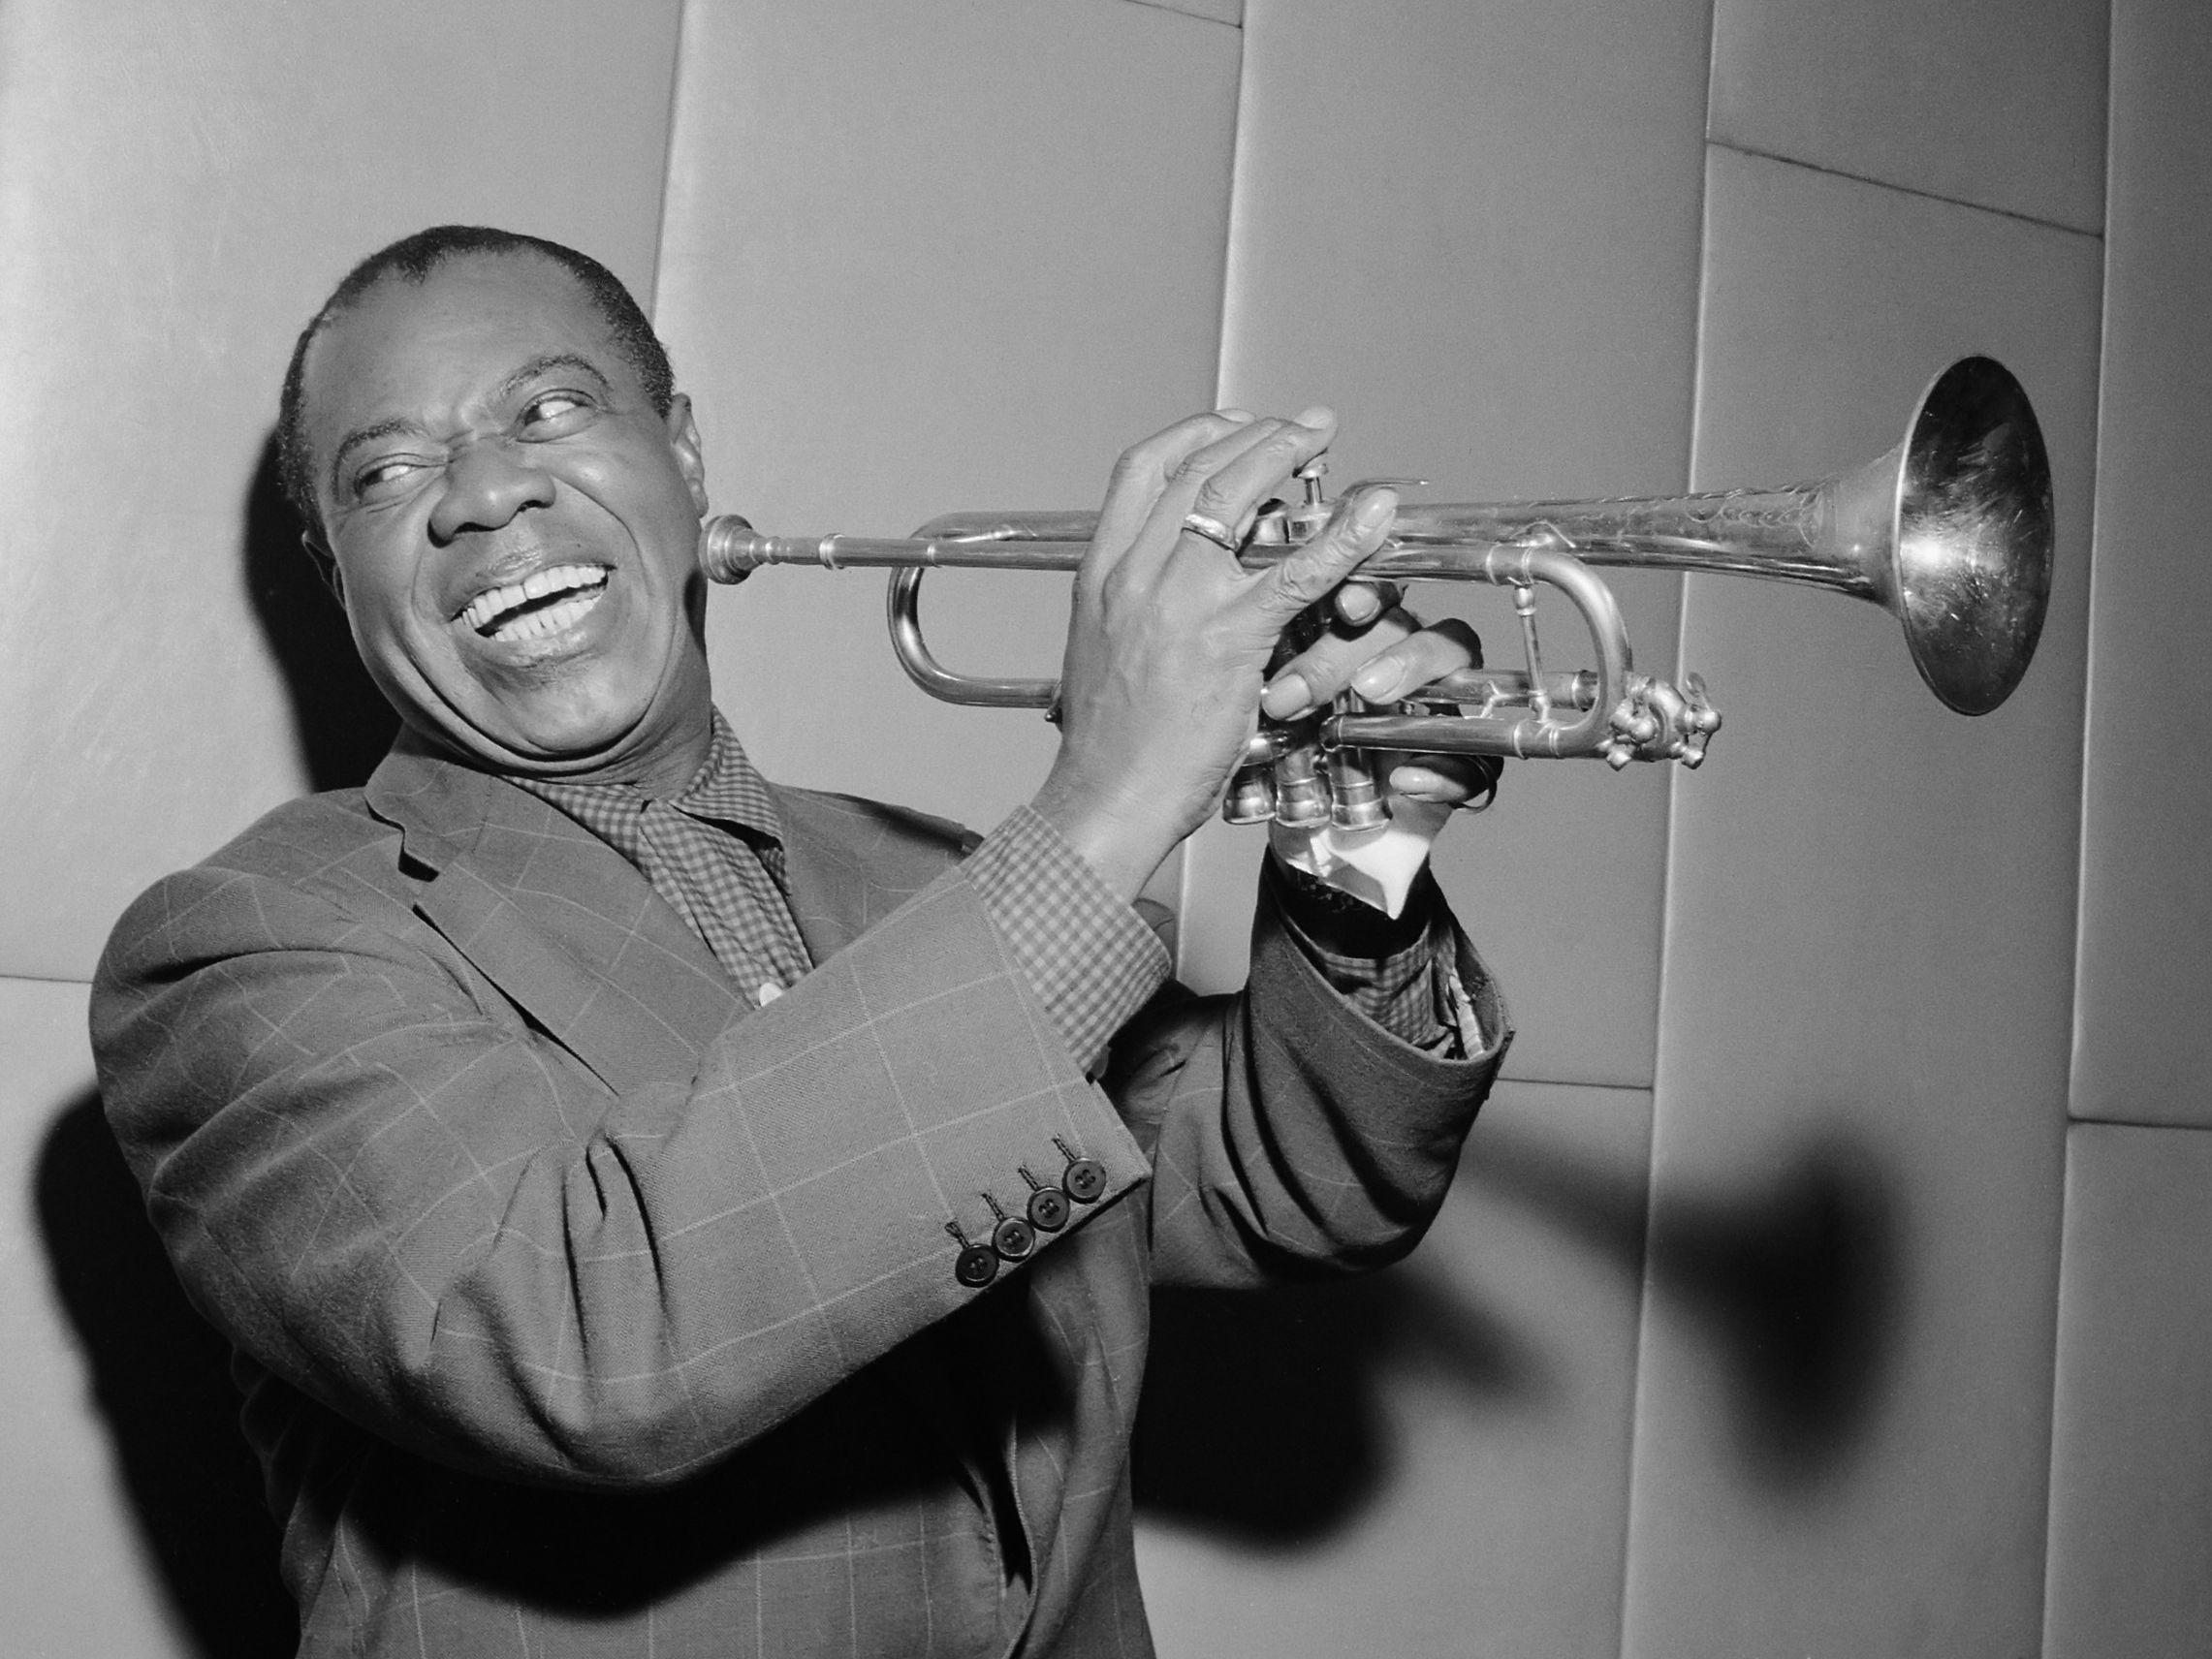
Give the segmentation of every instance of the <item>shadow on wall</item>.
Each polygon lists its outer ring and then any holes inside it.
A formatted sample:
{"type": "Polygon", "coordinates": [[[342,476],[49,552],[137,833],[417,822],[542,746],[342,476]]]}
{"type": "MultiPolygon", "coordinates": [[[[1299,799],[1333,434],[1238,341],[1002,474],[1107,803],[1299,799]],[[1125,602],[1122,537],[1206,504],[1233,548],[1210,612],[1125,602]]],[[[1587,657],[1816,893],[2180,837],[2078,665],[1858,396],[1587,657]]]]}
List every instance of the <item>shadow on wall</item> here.
{"type": "Polygon", "coordinates": [[[360,786],[383,757],[397,728],[396,718],[362,667],[341,609],[313,558],[300,544],[302,525],[282,492],[273,433],[266,444],[243,506],[242,572],[253,609],[290,693],[300,761],[315,792],[360,786]]]}
{"type": "Polygon", "coordinates": [[[104,1122],[97,1096],[86,1095],[61,1114],[47,1137],[36,1173],[36,1204],[54,1287],[88,1358],[94,1389],[149,1558],[157,1564],[176,1618],[206,1659],[279,1659],[294,1652],[298,1639],[294,1607],[276,1576],[278,1535],[264,1506],[258,1468],[237,1424],[240,1398],[228,1374],[228,1347],[187,1303],[144,1213],[142,1199],[104,1122]]]}
{"type": "Polygon", "coordinates": [[[1322,1541],[1355,1520],[1387,1484],[1394,1462],[1380,1399],[1386,1372],[1417,1366],[1440,1372],[1466,1393],[1472,1410],[1536,1396],[1552,1386],[1533,1346],[1416,1259],[1375,1275],[1260,1291],[1159,1291],[1153,1297],[1153,1338],[1133,1450],[1133,1491],[1140,1510],[1263,1548],[1293,1548],[1322,1541]]]}
{"type": "MultiPolygon", "coordinates": [[[[1747,1476],[1781,1495],[1811,1490],[1846,1468],[1878,1412],[1902,1298],[1897,1188],[1864,1150],[1840,1140],[1809,1143],[1788,1156],[1763,1190],[1660,1192],[1646,1231],[1644,1174],[1578,1156],[1525,1131],[1502,1127],[1477,1140],[1459,1178],[1483,1205],[1516,1205],[1685,1309],[1708,1339],[1704,1351],[1734,1405],[1730,1416],[1747,1476]]],[[[1389,1481],[1393,1459],[1381,1399],[1388,1373],[1417,1365],[1453,1381],[1474,1413],[1538,1397],[1553,1386],[1538,1331],[1516,1330],[1419,1257],[1374,1277],[1265,1292],[1159,1292],[1135,1451],[1135,1497],[1145,1511],[1264,1548],[1311,1546],[1354,1522],[1389,1481]]]]}
{"type": "Polygon", "coordinates": [[[1770,1180],[1756,1189],[1669,1188],[1657,1192],[1649,1231],[1632,1255],[1622,1255],[1620,1217],[1642,1200],[1641,1186],[1526,1139],[1496,1143],[1464,1171],[1489,1202],[1517,1202],[1632,1268],[1648,1255],[1644,1280],[1652,1294],[1675,1302],[1707,1337],[1706,1352],[1732,1398],[1734,1437],[1748,1477],[1780,1493],[1817,1486],[1844,1469],[1875,1420],[1903,1307],[1901,1188],[1864,1144],[1835,1134],[1808,1141],[1776,1161],[1770,1180]]]}

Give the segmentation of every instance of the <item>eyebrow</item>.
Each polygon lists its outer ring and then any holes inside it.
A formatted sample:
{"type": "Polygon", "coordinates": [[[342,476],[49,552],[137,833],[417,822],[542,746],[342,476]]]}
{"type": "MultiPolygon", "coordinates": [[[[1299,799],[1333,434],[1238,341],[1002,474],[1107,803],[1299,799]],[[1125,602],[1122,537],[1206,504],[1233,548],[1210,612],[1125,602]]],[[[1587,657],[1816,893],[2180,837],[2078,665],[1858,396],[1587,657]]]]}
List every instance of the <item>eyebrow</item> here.
{"type": "MultiPolygon", "coordinates": [[[[490,402],[502,403],[527,384],[553,369],[565,368],[581,372],[590,378],[603,392],[612,392],[612,384],[596,364],[581,355],[566,352],[544,354],[529,360],[506,376],[494,391],[490,402]]],[[[337,446],[330,465],[328,482],[333,494],[341,493],[340,480],[347,457],[362,447],[395,435],[421,433],[424,429],[417,421],[395,416],[353,430],[337,446]]]]}

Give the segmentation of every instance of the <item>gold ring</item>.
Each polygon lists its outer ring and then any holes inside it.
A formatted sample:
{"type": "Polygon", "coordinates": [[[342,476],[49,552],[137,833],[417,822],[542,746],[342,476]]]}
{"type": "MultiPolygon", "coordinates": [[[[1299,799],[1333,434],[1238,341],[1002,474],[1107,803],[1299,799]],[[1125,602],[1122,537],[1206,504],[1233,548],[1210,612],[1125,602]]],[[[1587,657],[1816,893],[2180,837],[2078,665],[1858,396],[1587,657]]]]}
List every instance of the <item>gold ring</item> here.
{"type": "Polygon", "coordinates": [[[1183,517],[1182,525],[1185,530],[1213,543],[1233,554],[1240,551],[1240,543],[1231,527],[1213,517],[1193,511],[1183,517]]]}

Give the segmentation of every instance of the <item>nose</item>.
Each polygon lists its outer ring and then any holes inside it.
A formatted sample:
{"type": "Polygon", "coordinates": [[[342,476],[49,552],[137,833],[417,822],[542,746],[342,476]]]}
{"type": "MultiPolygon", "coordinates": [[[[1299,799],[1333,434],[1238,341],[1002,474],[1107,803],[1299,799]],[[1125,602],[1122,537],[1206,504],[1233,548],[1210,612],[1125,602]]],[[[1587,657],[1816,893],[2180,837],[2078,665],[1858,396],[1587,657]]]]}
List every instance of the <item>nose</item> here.
{"type": "Polygon", "coordinates": [[[468,530],[490,531],[501,528],[529,507],[550,506],[553,499],[553,481],[508,443],[494,440],[467,444],[447,462],[443,492],[430,516],[428,530],[435,541],[444,545],[468,530]]]}

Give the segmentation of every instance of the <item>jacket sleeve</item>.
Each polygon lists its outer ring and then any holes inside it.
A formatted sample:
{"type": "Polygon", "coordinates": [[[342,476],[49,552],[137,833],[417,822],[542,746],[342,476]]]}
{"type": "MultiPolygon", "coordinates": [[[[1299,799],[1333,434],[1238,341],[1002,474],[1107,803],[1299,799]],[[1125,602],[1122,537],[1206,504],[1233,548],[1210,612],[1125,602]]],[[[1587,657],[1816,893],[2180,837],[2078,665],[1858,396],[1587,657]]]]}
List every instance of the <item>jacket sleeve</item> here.
{"type": "Polygon", "coordinates": [[[1489,1045],[1468,1058],[1440,1058],[1385,1031],[1331,986],[1293,936],[1265,881],[1254,922],[1250,980],[1238,996],[1201,998],[1171,985],[1117,1038],[1105,1080],[1153,1166],[1149,1205],[1155,1283],[1229,1287],[1379,1267],[1409,1252],[1434,1218],[1453,1178],[1461,1145],[1511,1039],[1505,1008],[1487,970],[1439,900],[1430,947],[1452,963],[1489,1045]]]}
{"type": "Polygon", "coordinates": [[[766,1009],[740,1012],[705,1048],[695,1075],[609,1083],[493,991],[410,912],[252,870],[204,866],[160,883],[119,923],[93,989],[93,1031],[108,1113],[190,1298],[233,1341],[295,1386],[384,1438],[463,1469],[560,1484],[616,1487],[673,1481],[743,1444],[979,1292],[958,1281],[949,1220],[987,1239],[992,1193],[1017,1216],[1027,1196],[1017,1166],[1058,1173],[1073,1151],[1103,1164],[1109,1202],[1144,1178],[1144,1160],[1110,1103],[1079,1071],[959,869],[950,870],[766,1009]]]}

